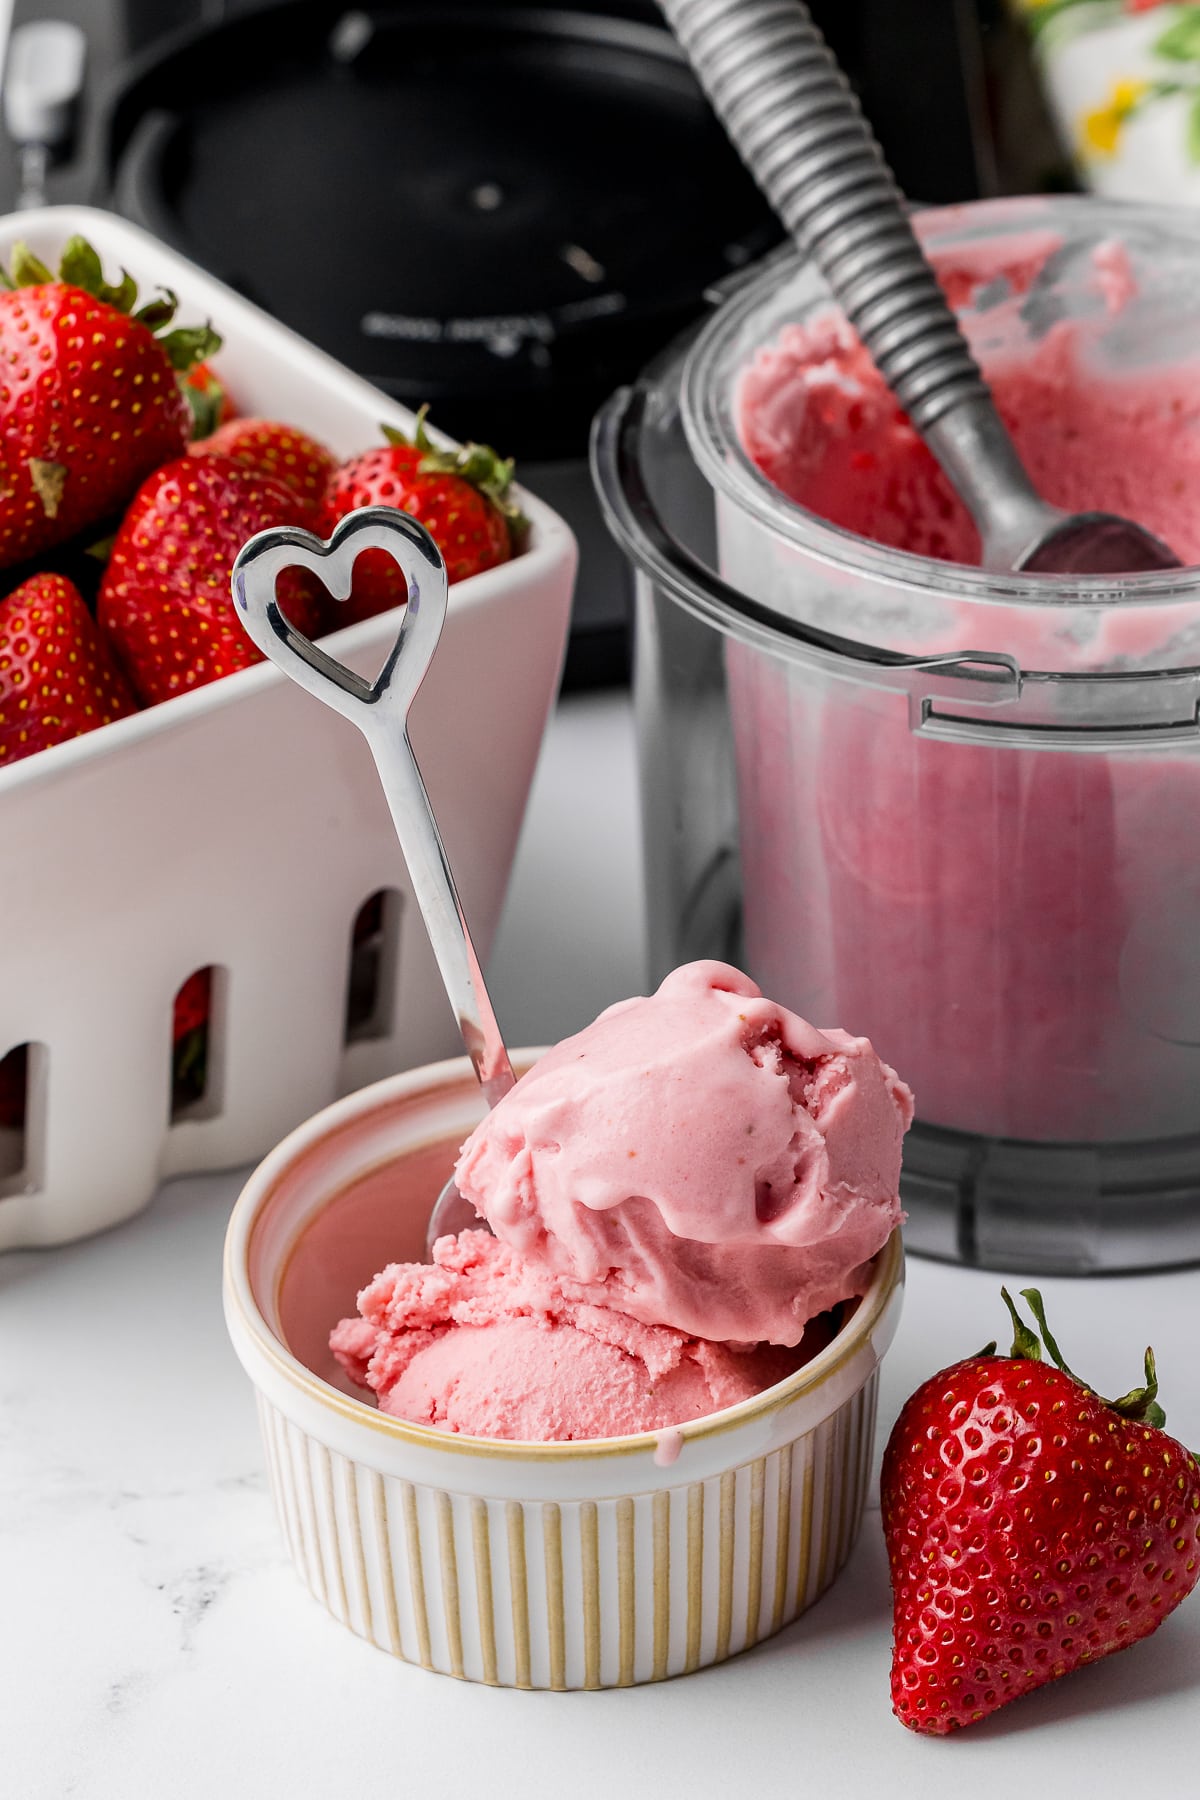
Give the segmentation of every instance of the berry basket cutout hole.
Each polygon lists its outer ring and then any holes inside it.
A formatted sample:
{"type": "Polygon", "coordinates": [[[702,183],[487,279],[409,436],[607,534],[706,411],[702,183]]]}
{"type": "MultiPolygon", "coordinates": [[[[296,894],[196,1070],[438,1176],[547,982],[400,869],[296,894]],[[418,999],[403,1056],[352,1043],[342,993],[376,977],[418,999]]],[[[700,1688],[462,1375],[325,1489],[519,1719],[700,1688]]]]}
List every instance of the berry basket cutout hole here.
{"type": "Polygon", "coordinates": [[[394,1026],[402,899],[400,891],[389,888],[374,891],[359,908],[351,929],[344,1035],[347,1044],[388,1038],[394,1026]]]}
{"type": "Polygon", "coordinates": [[[10,1048],[0,1060],[0,1199],[37,1192],[43,1184],[42,1170],[48,1059],[46,1047],[40,1043],[26,1042],[10,1048]]]}
{"type": "Polygon", "coordinates": [[[223,1106],[223,1029],[228,983],[227,970],[214,964],[194,970],[177,989],[172,1005],[171,1028],[171,1124],[219,1117],[223,1106]]]}

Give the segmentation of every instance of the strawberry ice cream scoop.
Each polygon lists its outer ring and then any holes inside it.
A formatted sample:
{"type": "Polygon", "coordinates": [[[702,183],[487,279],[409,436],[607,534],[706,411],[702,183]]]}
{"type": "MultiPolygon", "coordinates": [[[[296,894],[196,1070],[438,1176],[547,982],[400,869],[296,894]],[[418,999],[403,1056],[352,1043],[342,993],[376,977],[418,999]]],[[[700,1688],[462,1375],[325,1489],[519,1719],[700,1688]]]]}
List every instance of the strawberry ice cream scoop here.
{"type": "Polygon", "coordinates": [[[531,1266],[510,1246],[479,1230],[437,1240],[431,1264],[394,1264],[383,1270],[358,1297],[360,1317],[342,1320],[331,1335],[331,1348],[352,1379],[376,1392],[380,1411],[449,1432],[531,1442],[569,1441],[668,1429],[747,1399],[791,1373],[803,1358],[770,1345],[743,1352],[641,1322],[582,1300],[546,1268],[531,1266]]]}
{"type": "Polygon", "coordinates": [[[542,1058],[480,1124],[461,1149],[456,1183],[497,1235],[532,1264],[555,1272],[595,1305],[703,1339],[799,1345],[809,1319],[866,1288],[870,1262],[901,1218],[898,1185],[903,1136],[912,1120],[912,1095],[865,1039],[816,1028],[765,998],[749,977],[726,965],[706,960],[676,969],[652,996],[619,1003],[542,1058]]]}

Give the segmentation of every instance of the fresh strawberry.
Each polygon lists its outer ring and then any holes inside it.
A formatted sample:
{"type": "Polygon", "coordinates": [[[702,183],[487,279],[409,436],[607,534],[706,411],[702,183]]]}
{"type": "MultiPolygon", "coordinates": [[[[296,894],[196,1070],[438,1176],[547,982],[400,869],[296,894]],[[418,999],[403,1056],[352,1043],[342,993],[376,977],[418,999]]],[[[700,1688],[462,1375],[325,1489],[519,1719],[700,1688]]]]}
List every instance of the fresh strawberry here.
{"type": "MultiPolygon", "coordinates": [[[[457,581],[510,559],[526,524],[509,497],[513,465],[485,446],[470,444],[455,452],[440,452],[425,433],[425,408],[421,409],[412,439],[385,426],[386,443],[338,467],[328,486],[318,528],[322,536],[330,536],[337,522],[351,511],[368,506],[393,506],[419,519],[431,533],[445,559],[449,580],[457,581]]],[[[405,579],[387,552],[369,550],[357,557],[351,596],[337,608],[338,624],[350,624],[403,603],[407,594],[405,579]]]]}
{"type": "Polygon", "coordinates": [[[181,1039],[206,1025],[210,1014],[212,973],[210,967],[193,971],[176,994],[173,1009],[173,1043],[177,1045],[181,1039]]]}
{"type": "Polygon", "coordinates": [[[202,1097],[205,1089],[208,1054],[208,1028],[211,1012],[212,990],[212,969],[207,967],[193,972],[177,992],[173,1006],[172,1097],[173,1110],[190,1105],[202,1097]]]}
{"type": "MultiPolygon", "coordinates": [[[[144,704],[153,704],[261,661],[261,654],[241,626],[230,597],[230,575],[235,556],[250,536],[272,525],[310,525],[313,509],[290,488],[226,456],[181,457],[157,470],[138,491],[117,534],[100,589],[97,618],[144,704]]],[[[321,605],[312,579],[296,569],[282,575],[278,591],[285,614],[298,630],[312,637],[321,630],[321,605]]]]}
{"type": "Polygon", "coordinates": [[[63,577],[49,574],[32,577],[0,603],[0,769],[37,751],[89,731],[137,710],[126,681],[115,666],[77,589],[63,577]]]}
{"type": "Polygon", "coordinates": [[[1004,1289],[1015,1332],[1011,1355],[997,1356],[994,1345],[930,1378],[904,1405],[887,1445],[882,1472],[882,1507],[894,1598],[893,1705],[899,1719],[913,1730],[940,1735],[982,1718],[1010,1701],[1149,1635],[1200,1579],[1200,1466],[1192,1454],[1163,1431],[1153,1356],[1146,1351],[1146,1385],[1112,1403],[1102,1399],[1067,1368],[1046,1323],[1038,1290],[1022,1291],[1040,1328],[1041,1339],[1022,1321],[1004,1289]],[[1041,1361],[1043,1345],[1055,1366],[1041,1361]]]}
{"type": "Polygon", "coordinates": [[[82,238],[73,237],[64,249],[57,277],[22,245],[15,247],[10,272],[0,274],[0,345],[0,566],[11,566],[67,539],[118,509],[153,468],[182,451],[189,438],[190,413],[175,375],[220,343],[209,327],[162,332],[173,318],[176,301],[170,294],[136,309],[137,287],[126,273],[115,287],[105,282],[98,255],[82,238]]]}
{"type": "Polygon", "coordinates": [[[208,362],[201,360],[179,377],[181,390],[190,410],[192,421],[190,435],[194,442],[206,439],[221,426],[238,417],[237,408],[222,382],[208,362]]]}
{"type": "Polygon", "coordinates": [[[28,1047],[23,1043],[9,1051],[0,1061],[0,1129],[20,1130],[25,1120],[28,1076],[28,1047]]]}
{"type": "Polygon", "coordinates": [[[332,453],[315,439],[286,424],[259,418],[239,418],[219,427],[211,436],[191,447],[191,455],[222,454],[283,482],[312,504],[315,514],[337,465],[332,453]]]}

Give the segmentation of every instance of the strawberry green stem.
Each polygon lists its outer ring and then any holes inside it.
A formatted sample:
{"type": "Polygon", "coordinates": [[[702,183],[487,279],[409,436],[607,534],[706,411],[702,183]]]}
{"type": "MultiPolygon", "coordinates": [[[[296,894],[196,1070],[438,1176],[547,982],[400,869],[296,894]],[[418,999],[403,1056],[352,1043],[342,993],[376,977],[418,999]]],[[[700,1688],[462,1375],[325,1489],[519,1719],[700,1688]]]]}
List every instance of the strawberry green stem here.
{"type": "Polygon", "coordinates": [[[397,428],[385,425],[381,427],[384,436],[390,444],[417,449],[428,454],[436,453],[437,447],[429,437],[425,426],[430,406],[426,402],[419,409],[415,417],[416,423],[411,437],[397,428]]]}
{"type": "Polygon", "coordinates": [[[1157,1402],[1158,1385],[1154,1355],[1152,1349],[1147,1347],[1144,1364],[1145,1380],[1144,1386],[1136,1388],[1120,1398],[1107,1403],[1121,1416],[1136,1422],[1144,1422],[1160,1427],[1165,1424],[1165,1412],[1157,1402]]]}
{"type": "Polygon", "coordinates": [[[451,474],[465,480],[491,501],[506,520],[514,546],[518,546],[528,526],[528,521],[509,496],[515,467],[512,458],[502,458],[490,446],[470,442],[455,450],[443,451],[432,442],[426,430],[428,407],[423,405],[417,414],[412,438],[392,427],[382,426],[383,434],[390,443],[417,449],[424,453],[418,467],[421,474],[451,474]]]}
{"type": "Polygon", "coordinates": [[[1066,1363],[1057,1344],[1048,1327],[1043,1300],[1039,1290],[1032,1288],[1020,1290],[1022,1296],[1027,1302],[1038,1326],[1042,1340],[1054,1363],[1061,1371],[1077,1379],[1066,1363]]]}
{"type": "Polygon", "coordinates": [[[116,285],[106,282],[100,256],[85,238],[76,234],[68,240],[61,254],[57,276],[35,255],[23,240],[13,244],[9,270],[0,269],[0,285],[10,289],[51,284],[56,280],[79,289],[124,315],[131,316],[157,335],[174,369],[182,373],[216,352],[222,340],[210,325],[179,328],[164,332],[174,318],[178,298],[168,290],[137,309],[138,289],[133,277],[124,268],[116,285]]]}
{"type": "MultiPolygon", "coordinates": [[[[1041,1333],[1041,1340],[1022,1319],[1007,1289],[1002,1286],[1001,1295],[1012,1319],[1014,1334],[1010,1357],[1041,1362],[1043,1344],[1056,1368],[1088,1393],[1095,1394],[1095,1390],[1067,1365],[1046,1321],[1044,1304],[1039,1289],[1021,1289],[1021,1295],[1028,1303],[1041,1333]]],[[[1104,1404],[1125,1419],[1162,1428],[1166,1421],[1165,1412],[1157,1400],[1158,1386],[1153,1350],[1147,1347],[1144,1364],[1145,1384],[1114,1400],[1103,1400],[1104,1404]]]]}
{"type": "Polygon", "coordinates": [[[1001,1287],[1001,1295],[1012,1320],[1014,1331],[1013,1344],[1009,1353],[1012,1358],[1041,1361],[1041,1346],[1036,1335],[1022,1320],[1006,1287],[1001,1287]]]}
{"type": "Polygon", "coordinates": [[[11,261],[10,284],[14,287],[42,284],[53,280],[52,273],[29,248],[23,240],[14,243],[11,261]]]}

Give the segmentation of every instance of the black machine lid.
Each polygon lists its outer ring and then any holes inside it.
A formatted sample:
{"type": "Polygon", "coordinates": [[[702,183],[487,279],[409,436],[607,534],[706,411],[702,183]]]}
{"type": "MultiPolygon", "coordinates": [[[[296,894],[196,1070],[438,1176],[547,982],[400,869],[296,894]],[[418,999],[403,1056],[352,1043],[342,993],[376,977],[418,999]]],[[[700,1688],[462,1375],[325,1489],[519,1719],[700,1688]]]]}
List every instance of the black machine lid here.
{"type": "Polygon", "coordinates": [[[669,33],[632,20],[584,11],[417,5],[370,9],[298,4],[271,8],[171,43],[133,71],[112,111],[109,127],[110,174],[117,206],[399,399],[431,402],[437,422],[529,458],[580,455],[593,409],[699,309],[705,288],[777,242],[779,229],[720,131],[669,33]]]}

